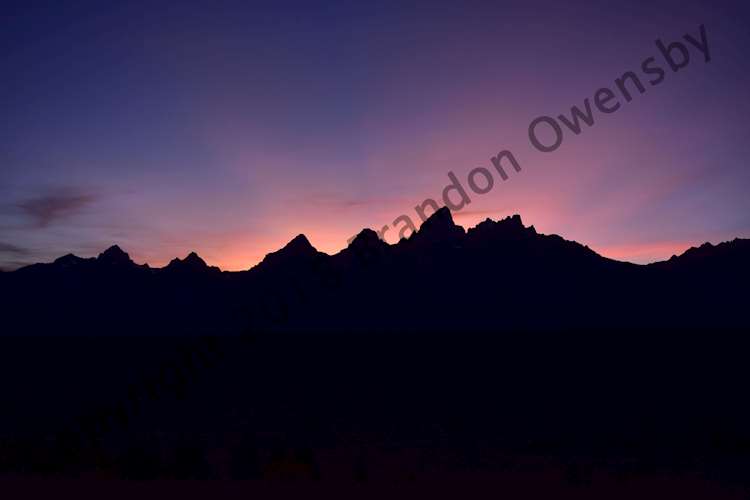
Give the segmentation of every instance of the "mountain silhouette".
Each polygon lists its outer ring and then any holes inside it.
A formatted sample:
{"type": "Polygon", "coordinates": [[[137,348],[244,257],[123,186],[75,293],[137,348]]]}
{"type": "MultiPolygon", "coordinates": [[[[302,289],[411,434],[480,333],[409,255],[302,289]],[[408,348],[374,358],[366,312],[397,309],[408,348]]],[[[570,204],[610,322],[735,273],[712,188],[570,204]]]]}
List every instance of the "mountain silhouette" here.
{"type": "Polygon", "coordinates": [[[452,218],[450,211],[447,207],[442,207],[424,222],[420,228],[408,241],[419,244],[433,244],[449,242],[457,242],[464,236],[465,232],[463,228],[455,224],[452,218]]]}
{"type": "MultiPolygon", "coordinates": [[[[66,255],[49,264],[36,264],[4,275],[3,295],[10,306],[10,325],[23,324],[25,332],[41,332],[51,327],[49,321],[30,312],[42,308],[63,309],[77,329],[85,331],[92,318],[123,316],[129,319],[115,329],[121,334],[129,335],[130,322],[158,325],[173,324],[172,335],[209,330],[238,331],[250,325],[265,330],[306,331],[426,331],[462,329],[491,332],[520,329],[549,330],[612,328],[743,328],[749,323],[742,310],[742,284],[747,280],[750,242],[739,239],[714,246],[708,243],[665,261],[644,266],[607,259],[584,245],[526,227],[518,215],[495,221],[488,219],[467,231],[455,224],[447,207],[436,210],[415,233],[392,246],[379,239],[375,231],[363,229],[344,250],[330,256],[315,249],[304,235],[298,235],[280,250],[268,254],[258,265],[246,272],[224,272],[209,266],[194,252],[159,269],[135,264],[124,250],[114,245],[93,259],[66,255]],[[101,297],[118,297],[103,304],[101,297]],[[14,318],[14,312],[26,316],[14,318]]],[[[56,331],[69,327],[55,321],[56,331]]]]}
{"type": "Polygon", "coordinates": [[[195,252],[190,252],[184,259],[174,258],[164,269],[164,271],[182,273],[204,273],[208,272],[213,273],[217,273],[221,272],[219,268],[214,266],[208,266],[206,262],[195,252]]]}
{"type": "Polygon", "coordinates": [[[267,254],[256,269],[272,269],[287,266],[295,266],[308,263],[317,257],[323,255],[313,247],[305,235],[299,234],[280,250],[267,254]]]}
{"type": "Polygon", "coordinates": [[[134,264],[129,255],[125,252],[117,245],[113,245],[98,256],[97,259],[101,263],[112,266],[130,266],[134,264]]]}
{"type": "Polygon", "coordinates": [[[326,478],[336,474],[337,463],[351,463],[355,480],[375,480],[393,470],[435,478],[454,472],[516,478],[514,464],[527,468],[529,457],[542,457],[557,477],[584,484],[593,464],[608,464],[622,474],[654,474],[700,464],[701,472],[720,471],[723,478],[744,470],[750,451],[750,407],[743,396],[747,377],[747,284],[750,277],[750,241],[739,239],[715,245],[705,244],[662,262],[642,266],[605,258],[582,244],[524,226],[519,215],[482,222],[465,232],[445,208],[436,211],[416,233],[390,246],[371,229],[363,229],[347,247],[332,256],[317,250],[303,234],[243,272],[221,272],[193,252],[159,269],[137,264],[117,245],[90,259],[71,255],[0,274],[0,301],[3,305],[0,369],[9,410],[0,416],[5,434],[39,437],[3,440],[8,463],[17,463],[20,470],[72,474],[105,470],[118,477],[207,477],[231,463],[230,477],[257,479],[287,474],[326,478]],[[65,457],[48,430],[83,415],[82,422],[69,441],[87,439],[94,429],[105,428],[107,453],[84,444],[75,459],[65,457]],[[425,462],[410,467],[409,456],[428,457],[425,462]],[[128,420],[110,409],[123,407],[128,420]]]}

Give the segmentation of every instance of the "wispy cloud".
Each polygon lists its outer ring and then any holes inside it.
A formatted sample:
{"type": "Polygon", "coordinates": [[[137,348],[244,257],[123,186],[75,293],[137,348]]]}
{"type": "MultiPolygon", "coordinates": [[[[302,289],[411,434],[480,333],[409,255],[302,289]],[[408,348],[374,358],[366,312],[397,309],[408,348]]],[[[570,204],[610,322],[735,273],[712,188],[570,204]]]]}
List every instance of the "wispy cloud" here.
{"type": "Polygon", "coordinates": [[[0,253],[11,254],[18,256],[23,255],[28,255],[30,252],[30,250],[26,248],[20,247],[19,246],[3,242],[0,241],[0,253]]]}
{"type": "Polygon", "coordinates": [[[17,207],[23,211],[26,215],[32,219],[34,227],[43,228],[76,214],[82,211],[97,199],[92,193],[74,189],[58,189],[43,194],[39,196],[17,203],[17,207]]]}
{"type": "Polygon", "coordinates": [[[30,263],[28,261],[32,253],[30,249],[13,244],[0,241],[0,270],[6,271],[22,267],[30,263]]]}

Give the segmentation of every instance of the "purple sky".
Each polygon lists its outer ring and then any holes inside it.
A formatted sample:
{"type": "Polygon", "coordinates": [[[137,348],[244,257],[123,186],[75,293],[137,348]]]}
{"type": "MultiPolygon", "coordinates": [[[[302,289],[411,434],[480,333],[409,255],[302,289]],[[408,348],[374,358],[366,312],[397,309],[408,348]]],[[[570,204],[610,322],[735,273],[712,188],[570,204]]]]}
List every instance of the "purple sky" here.
{"type": "MultiPolygon", "coordinates": [[[[452,170],[468,191],[467,174],[505,148],[513,152],[523,168],[482,196],[470,193],[472,202],[453,216],[462,226],[519,212],[527,225],[585,243],[606,256],[638,262],[658,261],[702,242],[750,236],[749,156],[750,10],[746,1],[709,2],[524,2],[382,3],[358,7],[344,2],[313,6],[311,2],[75,2],[21,2],[5,5],[0,36],[0,98],[4,115],[0,125],[0,267],[8,269],[72,252],[89,257],[116,242],[138,261],[159,266],[194,249],[211,264],[232,270],[248,268],[301,232],[319,249],[333,254],[363,227],[382,228],[403,213],[419,222],[413,207],[428,196],[438,200],[452,170]],[[595,124],[576,135],[566,131],[561,148],[544,154],[530,146],[527,125],[539,115],[559,116],[606,86],[616,91],[614,80],[630,69],[647,81],[639,67],[647,57],[656,57],[667,76],[610,115],[594,110],[595,124]],[[700,39],[699,25],[705,25],[711,62],[690,46],[691,63],[675,74],[661,57],[654,40],[677,41],[687,34],[700,39]]],[[[384,237],[394,243],[399,229],[391,229],[384,237]]]]}

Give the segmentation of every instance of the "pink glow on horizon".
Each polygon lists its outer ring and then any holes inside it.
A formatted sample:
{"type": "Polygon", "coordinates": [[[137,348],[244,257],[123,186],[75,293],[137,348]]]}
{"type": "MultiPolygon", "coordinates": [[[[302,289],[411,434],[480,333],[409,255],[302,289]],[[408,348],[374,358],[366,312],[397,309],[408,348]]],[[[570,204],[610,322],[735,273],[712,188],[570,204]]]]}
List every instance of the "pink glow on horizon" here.
{"type": "Polygon", "coordinates": [[[605,257],[616,260],[640,264],[644,264],[667,260],[674,255],[680,255],[691,247],[696,246],[695,242],[676,242],[664,241],[662,242],[648,242],[606,246],[594,246],[588,245],[595,251],[605,257]]]}
{"type": "MultiPolygon", "coordinates": [[[[192,247],[187,247],[176,255],[156,256],[144,256],[134,253],[133,257],[136,262],[147,262],[153,267],[165,266],[175,256],[182,258],[190,251],[196,251],[209,265],[216,266],[226,271],[239,271],[249,269],[261,262],[266,254],[280,249],[300,231],[288,230],[278,230],[279,236],[260,240],[249,238],[228,238],[220,244],[192,247]]],[[[622,244],[598,244],[587,241],[578,242],[588,246],[601,255],[612,259],[642,264],[664,260],[674,255],[679,255],[692,246],[698,246],[703,242],[685,241],[651,241],[622,244]]],[[[346,247],[346,239],[354,235],[347,231],[331,229],[318,231],[306,235],[315,248],[330,255],[337,253],[346,247]]],[[[485,219],[499,220],[506,216],[488,213],[462,213],[453,213],[456,223],[468,229],[485,219]]],[[[547,234],[560,232],[537,231],[547,234]]],[[[523,221],[526,226],[532,225],[527,221],[523,221]]],[[[565,234],[559,234],[569,240],[565,234]]]]}

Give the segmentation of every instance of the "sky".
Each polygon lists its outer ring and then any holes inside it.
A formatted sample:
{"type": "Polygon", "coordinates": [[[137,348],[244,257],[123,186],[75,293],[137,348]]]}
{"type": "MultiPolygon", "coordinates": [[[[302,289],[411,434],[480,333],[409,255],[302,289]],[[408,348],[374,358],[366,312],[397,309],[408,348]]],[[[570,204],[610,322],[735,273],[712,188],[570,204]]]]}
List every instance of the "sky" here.
{"type": "Polygon", "coordinates": [[[642,263],[665,259],[706,241],[714,243],[750,235],[749,171],[750,6],[744,1],[567,2],[550,1],[370,2],[137,1],[121,2],[3,2],[0,37],[0,268],[9,269],[71,253],[90,257],[117,243],[137,262],[159,267],[192,251],[225,270],[246,270],[302,232],[321,251],[337,253],[361,228],[391,226],[383,238],[394,244],[400,231],[392,222],[403,213],[419,223],[414,207],[428,197],[439,200],[452,171],[468,192],[467,176],[475,167],[493,168],[489,159],[504,149],[513,152],[521,167],[484,194],[469,193],[472,202],[453,214],[464,227],[518,213],[526,225],[582,243],[608,257],[642,263]],[[528,126],[535,117],[568,114],[603,86],[616,90],[615,79],[632,70],[646,82],[640,63],[652,56],[666,69],[663,82],[635,94],[612,114],[595,113],[596,122],[576,135],[565,128],[562,145],[551,153],[538,152],[529,141],[528,126]],[[700,25],[705,27],[711,61],[690,45],[690,63],[674,73],[660,55],[655,40],[684,42],[684,34],[700,40],[700,25]]]}

